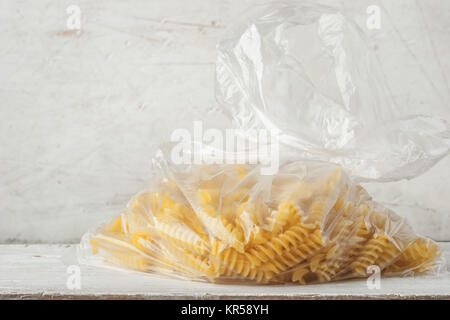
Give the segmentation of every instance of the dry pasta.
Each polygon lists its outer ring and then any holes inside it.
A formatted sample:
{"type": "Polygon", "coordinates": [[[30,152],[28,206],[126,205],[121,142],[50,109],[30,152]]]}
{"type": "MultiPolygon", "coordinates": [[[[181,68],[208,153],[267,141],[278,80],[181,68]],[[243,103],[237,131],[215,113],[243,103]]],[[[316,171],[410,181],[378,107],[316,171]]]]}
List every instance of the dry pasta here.
{"type": "Polygon", "coordinates": [[[80,248],[90,251],[90,256],[117,267],[213,282],[248,281],[262,283],[291,283],[304,284],[367,276],[368,267],[376,265],[387,275],[424,273],[437,268],[441,264],[439,248],[433,241],[415,235],[404,220],[372,200],[361,186],[352,182],[341,168],[334,165],[310,161],[297,161],[281,167],[278,174],[273,176],[261,176],[257,166],[229,165],[193,166],[187,171],[179,171],[167,165],[164,175],[155,178],[150,189],[139,193],[131,199],[126,209],[109,223],[84,237],[80,248]]]}

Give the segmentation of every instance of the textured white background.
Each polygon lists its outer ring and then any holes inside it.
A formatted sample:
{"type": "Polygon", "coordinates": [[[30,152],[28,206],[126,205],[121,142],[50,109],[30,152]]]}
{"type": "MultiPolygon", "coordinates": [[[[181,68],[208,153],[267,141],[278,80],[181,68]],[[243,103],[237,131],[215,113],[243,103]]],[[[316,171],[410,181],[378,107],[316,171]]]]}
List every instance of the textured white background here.
{"type": "MultiPolygon", "coordinates": [[[[0,242],[77,242],[83,232],[120,211],[132,195],[146,186],[151,174],[150,160],[159,142],[168,140],[171,131],[178,127],[191,127],[194,119],[214,119],[212,123],[226,124],[224,117],[217,114],[214,97],[214,73],[215,45],[231,21],[246,7],[261,1],[217,0],[158,0],[138,1],[100,0],[96,1],[2,0],[0,4],[0,242]],[[82,26],[80,35],[66,29],[66,7],[76,3],[81,9],[82,26]]],[[[392,0],[381,2],[384,7],[381,30],[368,32],[374,50],[384,62],[385,70],[394,85],[397,100],[402,106],[430,110],[450,121],[450,106],[448,102],[448,80],[450,76],[450,0],[392,0]],[[432,80],[431,88],[424,88],[409,70],[419,67],[423,75],[432,80]],[[411,63],[397,43],[407,46],[419,65],[411,63]],[[388,29],[387,23],[395,23],[396,29],[388,29]],[[393,33],[401,41],[391,43],[393,33]]],[[[448,157],[428,173],[416,179],[380,186],[368,185],[378,198],[404,214],[419,232],[439,240],[450,240],[450,161],[448,157]]],[[[341,2],[364,26],[367,6],[380,1],[346,1],[341,2]]]]}

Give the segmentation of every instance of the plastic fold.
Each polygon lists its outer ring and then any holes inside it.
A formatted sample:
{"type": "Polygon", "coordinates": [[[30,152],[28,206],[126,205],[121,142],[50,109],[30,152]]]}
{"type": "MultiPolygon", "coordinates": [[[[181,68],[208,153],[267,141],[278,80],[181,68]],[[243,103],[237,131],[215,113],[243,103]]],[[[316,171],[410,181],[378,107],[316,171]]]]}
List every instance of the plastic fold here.
{"type": "MultiPolygon", "coordinates": [[[[291,152],[291,158],[327,161],[341,165],[353,176],[361,180],[390,181],[414,177],[426,171],[449,153],[450,139],[450,124],[432,112],[441,109],[448,101],[443,101],[441,105],[429,104],[428,108],[417,110],[411,107],[396,105],[392,90],[387,84],[385,74],[364,32],[347,14],[336,7],[321,5],[316,1],[296,1],[257,6],[251,10],[246,17],[231,27],[219,43],[216,64],[216,96],[219,103],[232,119],[235,127],[250,132],[254,130],[268,130],[278,137],[284,152],[291,152]]],[[[428,79],[423,76],[415,80],[418,91],[430,87],[428,79]]],[[[412,58],[413,64],[410,69],[415,71],[418,63],[412,58]]],[[[415,92],[410,92],[408,97],[412,100],[417,96],[415,92]]],[[[437,92],[427,91],[430,96],[437,96],[437,92]]]]}

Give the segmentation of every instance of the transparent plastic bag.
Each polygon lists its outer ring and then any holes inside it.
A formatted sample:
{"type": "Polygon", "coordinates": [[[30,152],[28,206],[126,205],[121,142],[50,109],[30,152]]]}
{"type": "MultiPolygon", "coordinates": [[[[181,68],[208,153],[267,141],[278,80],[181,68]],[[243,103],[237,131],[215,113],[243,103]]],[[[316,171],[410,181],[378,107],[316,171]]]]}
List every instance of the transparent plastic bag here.
{"type": "Polygon", "coordinates": [[[163,156],[157,161],[160,169],[150,188],[133,197],[124,211],[112,221],[95,231],[84,236],[80,248],[81,257],[88,263],[111,264],[122,268],[214,282],[298,283],[303,284],[369,276],[375,267],[386,275],[408,275],[430,272],[438,273],[445,264],[435,242],[415,235],[404,219],[373,201],[361,186],[352,182],[341,167],[329,163],[313,161],[294,161],[283,164],[276,175],[261,175],[258,165],[195,165],[181,167],[169,164],[163,156]]]}
{"type": "Polygon", "coordinates": [[[155,158],[156,171],[149,188],[133,197],[124,211],[109,223],[84,235],[79,248],[80,262],[213,282],[301,283],[305,284],[368,276],[378,269],[385,275],[439,274],[446,266],[436,243],[429,239],[416,235],[403,218],[373,200],[359,183],[364,180],[387,181],[413,177],[425,171],[448,153],[450,132],[448,122],[434,116],[411,114],[395,105],[376,61],[369,52],[362,33],[347,16],[336,8],[306,1],[292,3],[277,3],[258,7],[241,23],[231,28],[219,45],[216,72],[218,101],[231,115],[237,128],[244,132],[265,129],[275,133],[282,145],[282,164],[275,175],[263,175],[258,164],[174,165],[163,152],[155,158]]]}
{"type": "MultiPolygon", "coordinates": [[[[292,3],[274,3],[257,7],[243,21],[232,28],[218,45],[218,56],[216,64],[216,95],[219,102],[231,116],[236,126],[242,130],[267,129],[276,132],[282,145],[297,158],[320,160],[341,164],[353,177],[365,180],[389,181],[414,177],[424,172],[449,153],[450,126],[445,120],[436,116],[416,114],[413,110],[395,104],[379,63],[375,58],[362,31],[345,13],[331,6],[320,5],[311,1],[297,1],[292,3]]],[[[422,77],[424,88],[428,80],[422,77]]],[[[433,108],[428,112],[433,115],[433,108]]]]}

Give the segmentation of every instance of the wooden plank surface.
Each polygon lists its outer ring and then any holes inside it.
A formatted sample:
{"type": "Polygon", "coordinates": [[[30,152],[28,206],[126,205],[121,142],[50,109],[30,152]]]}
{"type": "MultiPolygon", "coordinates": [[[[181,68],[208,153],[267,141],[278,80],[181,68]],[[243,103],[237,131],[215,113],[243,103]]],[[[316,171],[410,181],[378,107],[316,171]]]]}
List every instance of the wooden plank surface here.
{"type": "MultiPolygon", "coordinates": [[[[67,283],[71,268],[78,266],[76,258],[76,246],[70,245],[0,245],[0,299],[148,299],[321,299],[437,299],[441,298],[450,299],[450,277],[447,273],[440,276],[393,278],[381,278],[380,289],[369,289],[365,280],[356,280],[336,282],[326,284],[302,286],[298,285],[273,285],[267,286],[245,285],[223,285],[172,279],[134,272],[127,272],[102,268],[80,266],[80,289],[69,289],[67,283]]],[[[450,259],[450,243],[440,243],[447,259],[450,259]]]]}

